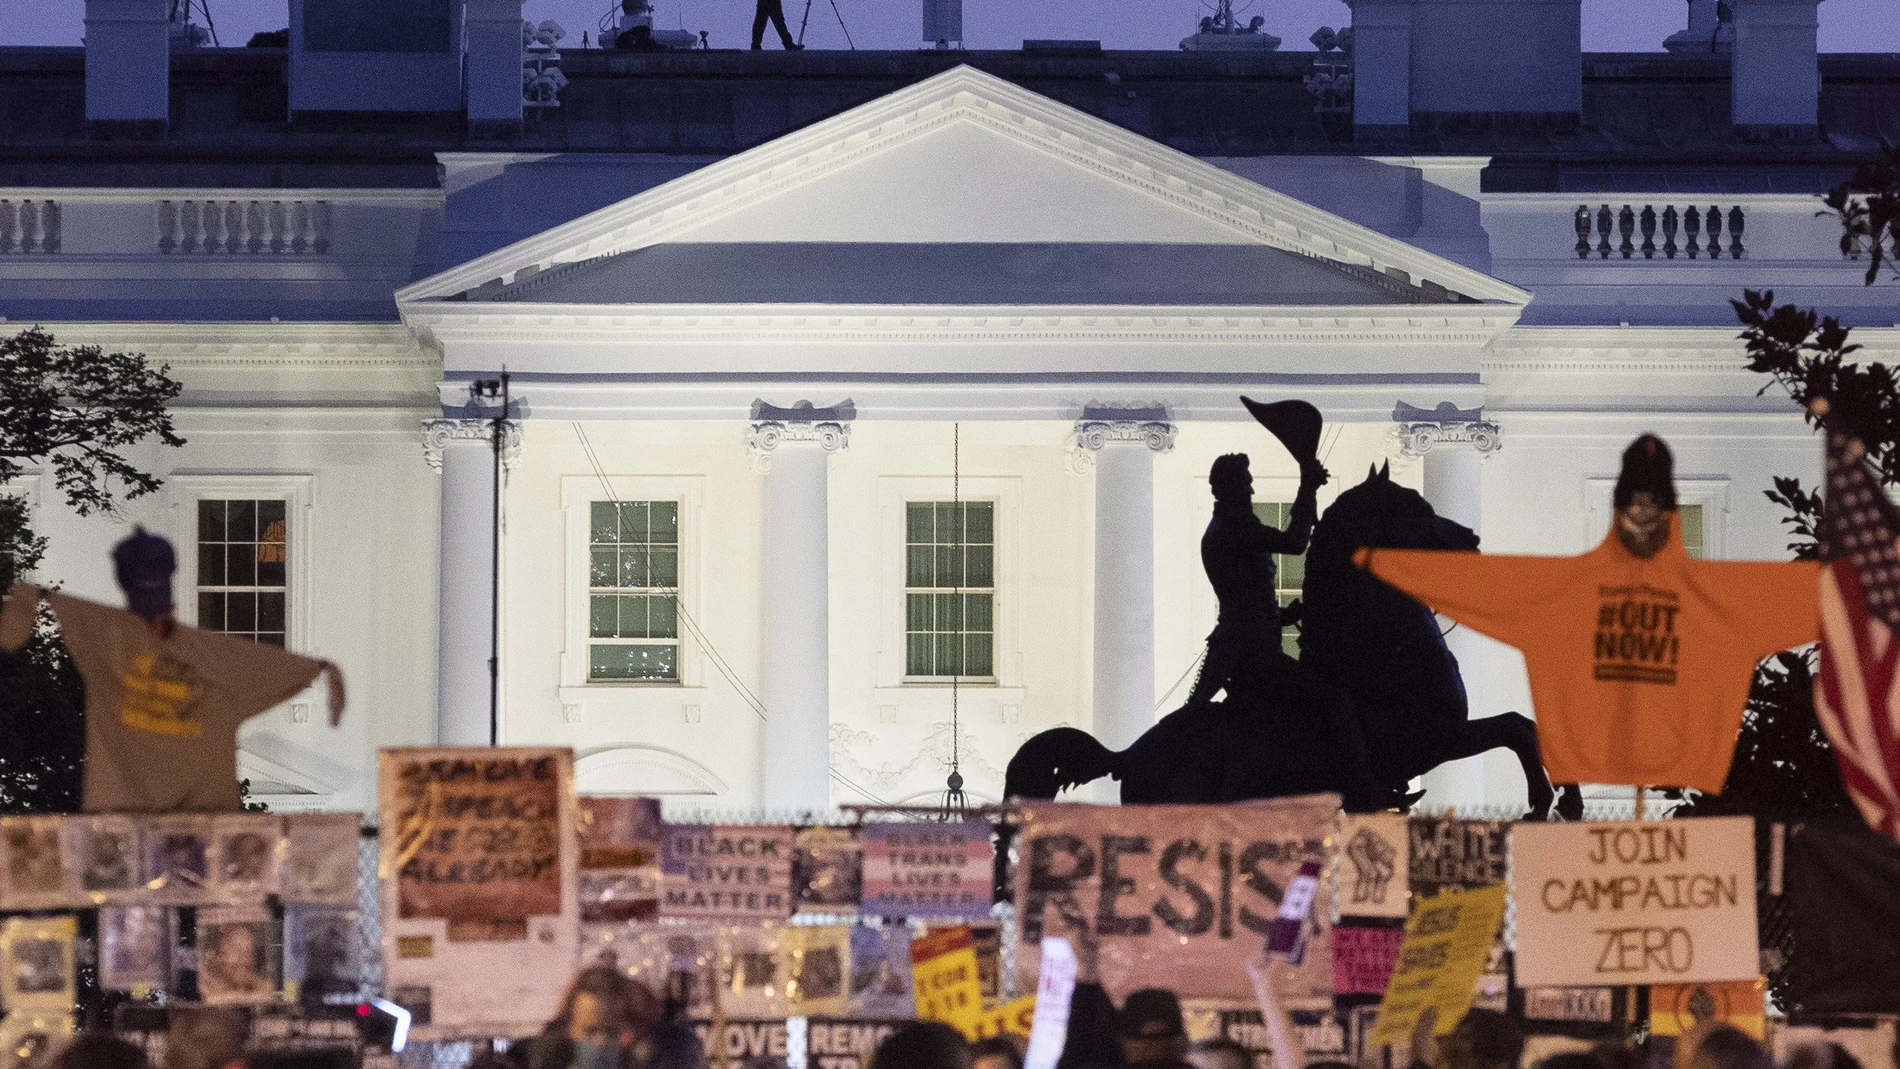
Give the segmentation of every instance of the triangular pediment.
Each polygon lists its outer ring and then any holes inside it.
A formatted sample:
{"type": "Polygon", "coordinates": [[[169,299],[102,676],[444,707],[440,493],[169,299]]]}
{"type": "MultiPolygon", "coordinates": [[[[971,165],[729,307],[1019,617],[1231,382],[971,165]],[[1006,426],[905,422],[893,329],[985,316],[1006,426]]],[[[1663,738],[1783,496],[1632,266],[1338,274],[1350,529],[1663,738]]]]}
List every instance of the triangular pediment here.
{"type": "MultiPolygon", "coordinates": [[[[1363,227],[966,65],[944,73],[413,284],[397,293],[398,303],[514,301],[558,275],[576,295],[558,299],[571,306],[653,303],[637,286],[666,267],[652,262],[625,267],[656,246],[692,246],[697,252],[674,254],[727,272],[735,285],[747,274],[723,267],[763,244],[829,244],[871,266],[893,246],[1121,246],[1131,250],[1123,274],[1140,274],[1141,256],[1164,266],[1207,247],[1207,261],[1267,271],[1269,280],[1225,303],[1324,305],[1331,286],[1356,297],[1336,304],[1418,303],[1421,299],[1523,305],[1530,295],[1497,279],[1363,227]],[[1299,285],[1300,300],[1273,300],[1281,275],[1299,285]],[[618,259],[624,282],[601,281],[600,265],[618,259]],[[1256,247],[1259,253],[1213,253],[1216,246],[1256,247]],[[1269,249],[1288,258],[1254,267],[1269,249]],[[596,276],[591,287],[572,283],[584,273],[596,276]]],[[[987,269],[979,254],[951,250],[918,259],[977,277],[987,269]]],[[[1089,298],[1069,296],[1074,304],[1170,303],[1089,298]]],[[[787,303],[808,303],[795,293],[780,298],[787,303]]]]}

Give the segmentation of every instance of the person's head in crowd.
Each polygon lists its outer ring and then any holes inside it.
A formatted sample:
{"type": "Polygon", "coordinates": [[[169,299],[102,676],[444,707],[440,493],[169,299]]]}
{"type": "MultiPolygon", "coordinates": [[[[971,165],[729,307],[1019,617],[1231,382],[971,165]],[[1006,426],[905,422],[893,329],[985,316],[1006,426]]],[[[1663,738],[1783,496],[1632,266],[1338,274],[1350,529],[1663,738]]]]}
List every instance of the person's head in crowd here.
{"type": "Polygon", "coordinates": [[[1197,1041],[1190,1046],[1186,1059],[1187,1063],[1195,1069],[1251,1069],[1251,1061],[1246,1049],[1234,1040],[1224,1037],[1219,1037],[1197,1041]]]}
{"type": "Polygon", "coordinates": [[[1021,1051],[1012,1037],[1007,1035],[997,1035],[978,1041],[971,1046],[971,1059],[972,1069],[1023,1069],[1024,1063],[1021,1051]]]}
{"type": "Polygon", "coordinates": [[[1701,1034],[1688,1052],[1686,1063],[1688,1069],[1774,1069],[1774,1062],[1762,1045],[1739,1029],[1727,1024],[1716,1024],[1701,1034]]]}
{"type": "Polygon", "coordinates": [[[1130,1065],[1149,1063],[1164,1065],[1181,1065],[1189,1046],[1179,999],[1172,991],[1151,988],[1135,991],[1126,998],[1117,1021],[1125,1061],[1130,1065]]]}
{"type": "Polygon", "coordinates": [[[1057,1069],[1113,1069],[1124,1064],[1123,1052],[1118,1035],[1118,1012],[1102,985],[1084,981],[1075,987],[1071,1003],[1063,1051],[1057,1063],[1057,1069]]]}
{"type": "Polygon", "coordinates": [[[1794,1049],[1783,1064],[1783,1069],[1864,1069],[1858,1059],[1837,1042],[1804,1044],[1794,1049]]]}
{"type": "Polygon", "coordinates": [[[660,1018],[659,1000],[636,981],[611,968],[593,966],[580,970],[564,995],[556,1016],[545,1031],[529,1064],[535,1069],[616,1069],[625,1059],[626,1049],[637,1033],[660,1018]]]}
{"type": "Polygon", "coordinates": [[[971,1047],[956,1029],[935,1021],[913,1021],[892,1032],[877,1048],[871,1059],[869,1069],[972,1069],[971,1047]]]}
{"type": "Polygon", "coordinates": [[[1506,1015],[1495,1011],[1474,1008],[1470,1010],[1454,1029],[1441,1040],[1439,1066],[1443,1069],[1515,1069],[1521,1057],[1524,1045],[1524,1036],[1519,1027],[1506,1015]]]}
{"type": "Polygon", "coordinates": [[[82,1032],[71,1040],[52,1065],[57,1069],[147,1069],[147,1060],[141,1048],[119,1037],[104,1032],[82,1032]]]}
{"type": "Polygon", "coordinates": [[[232,1066],[241,1066],[250,1031],[248,1017],[240,1010],[217,1007],[174,1007],[170,1012],[163,1069],[225,1069],[232,1066]]]}
{"type": "Polygon", "coordinates": [[[172,577],[176,569],[176,556],[170,541],[135,526],[133,534],[119,542],[112,551],[116,579],[126,597],[128,610],[154,623],[173,612],[172,577]]]}

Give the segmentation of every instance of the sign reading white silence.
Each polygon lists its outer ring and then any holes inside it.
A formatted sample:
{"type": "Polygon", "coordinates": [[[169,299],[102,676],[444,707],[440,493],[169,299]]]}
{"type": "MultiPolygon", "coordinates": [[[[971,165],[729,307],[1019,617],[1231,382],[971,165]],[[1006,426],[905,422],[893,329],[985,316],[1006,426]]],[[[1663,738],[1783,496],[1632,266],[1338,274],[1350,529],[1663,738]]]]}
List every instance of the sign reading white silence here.
{"type": "Polygon", "coordinates": [[[1511,832],[1518,984],[1525,987],[1631,985],[1748,979],[1759,972],[1753,818],[1724,817],[1626,823],[1519,824],[1511,832]]]}

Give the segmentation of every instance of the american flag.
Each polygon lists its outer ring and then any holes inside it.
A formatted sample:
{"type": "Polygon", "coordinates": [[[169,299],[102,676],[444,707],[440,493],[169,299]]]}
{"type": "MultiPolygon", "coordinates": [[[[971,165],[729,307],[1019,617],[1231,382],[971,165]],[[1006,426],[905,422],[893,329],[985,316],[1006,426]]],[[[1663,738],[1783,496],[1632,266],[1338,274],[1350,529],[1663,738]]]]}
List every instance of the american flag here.
{"type": "Polygon", "coordinates": [[[1860,443],[1836,429],[1828,430],[1826,510],[1820,548],[1824,565],[1820,584],[1821,656],[1815,691],[1817,713],[1837,755],[1848,793],[1872,829],[1900,840],[1900,680],[1895,669],[1900,666],[1900,565],[1900,516],[1886,498],[1866,460],[1860,443]]]}

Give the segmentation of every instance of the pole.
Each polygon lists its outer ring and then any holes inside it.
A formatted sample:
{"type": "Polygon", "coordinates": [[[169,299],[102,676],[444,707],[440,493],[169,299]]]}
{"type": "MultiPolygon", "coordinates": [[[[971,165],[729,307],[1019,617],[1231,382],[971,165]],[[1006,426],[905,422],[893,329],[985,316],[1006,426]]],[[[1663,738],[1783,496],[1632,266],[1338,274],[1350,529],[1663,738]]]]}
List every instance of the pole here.
{"type": "Polygon", "coordinates": [[[503,457],[509,407],[509,376],[504,367],[500,376],[500,407],[491,427],[493,455],[493,505],[491,539],[491,655],[488,663],[490,679],[490,746],[499,746],[499,642],[500,608],[499,600],[502,504],[503,457]]]}

